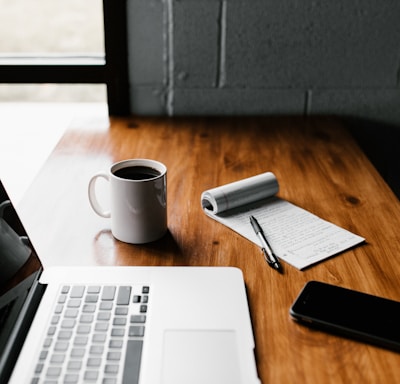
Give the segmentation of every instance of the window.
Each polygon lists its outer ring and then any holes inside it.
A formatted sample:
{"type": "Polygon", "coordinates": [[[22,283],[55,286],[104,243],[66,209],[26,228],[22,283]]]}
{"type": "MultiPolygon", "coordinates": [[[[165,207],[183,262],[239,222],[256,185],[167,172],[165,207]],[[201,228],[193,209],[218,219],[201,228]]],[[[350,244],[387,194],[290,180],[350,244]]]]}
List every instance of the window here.
{"type": "Polygon", "coordinates": [[[35,84],[47,83],[58,84],[106,84],[107,100],[110,114],[122,115],[129,113],[129,100],[127,66],[126,29],[126,1],[122,0],[16,0],[10,1],[0,0],[2,11],[0,18],[0,32],[2,36],[0,40],[0,84],[35,84]],[[52,34],[57,38],[49,39],[52,34]]]}

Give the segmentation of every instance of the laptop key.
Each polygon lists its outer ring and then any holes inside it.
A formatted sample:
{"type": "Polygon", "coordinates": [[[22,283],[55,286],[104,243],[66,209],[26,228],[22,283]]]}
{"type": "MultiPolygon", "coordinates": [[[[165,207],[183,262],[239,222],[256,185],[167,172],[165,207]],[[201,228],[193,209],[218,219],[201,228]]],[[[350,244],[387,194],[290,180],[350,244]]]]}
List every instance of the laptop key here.
{"type": "Polygon", "coordinates": [[[106,321],[110,320],[111,316],[111,313],[109,312],[99,312],[97,316],[97,320],[102,321],[106,321]]]}
{"type": "Polygon", "coordinates": [[[79,312],[78,309],[67,309],[64,314],[64,317],[72,318],[76,318],[77,317],[79,312]]]}
{"type": "Polygon", "coordinates": [[[118,326],[122,326],[126,325],[127,320],[126,319],[125,317],[115,317],[113,321],[113,325],[118,326]]]}
{"type": "Polygon", "coordinates": [[[112,310],[113,306],[113,301],[104,301],[100,303],[100,310],[105,310],[103,311],[112,310]]]}
{"type": "Polygon", "coordinates": [[[58,299],[58,303],[60,304],[64,304],[66,302],[67,296],[63,294],[64,295],[60,295],[58,299]]]}
{"type": "Polygon", "coordinates": [[[74,340],[74,346],[84,346],[88,344],[88,337],[84,336],[76,336],[74,340]]]}
{"type": "Polygon", "coordinates": [[[65,319],[63,320],[62,320],[61,324],[61,328],[65,329],[74,328],[76,323],[77,322],[73,319],[65,319]]]}
{"type": "Polygon", "coordinates": [[[89,286],[87,290],[87,292],[91,294],[96,293],[96,294],[100,293],[100,291],[101,287],[99,286],[89,286]]]}
{"type": "Polygon", "coordinates": [[[62,313],[64,306],[60,304],[56,305],[54,312],[55,314],[59,314],[62,313]]]}
{"type": "Polygon", "coordinates": [[[91,381],[96,381],[98,377],[98,372],[96,371],[86,371],[84,375],[84,380],[91,381]]]}
{"type": "Polygon", "coordinates": [[[147,311],[147,305],[141,305],[140,308],[140,312],[142,313],[146,313],[147,311]]]}
{"type": "Polygon", "coordinates": [[[58,340],[69,340],[72,336],[72,331],[68,330],[61,330],[58,334],[58,340]]]}
{"type": "Polygon", "coordinates": [[[59,367],[49,367],[47,371],[47,376],[50,377],[59,377],[61,373],[61,368],[59,367]]]}
{"type": "Polygon", "coordinates": [[[119,316],[123,315],[127,315],[128,313],[128,308],[126,307],[117,307],[115,310],[115,315],[119,315],[119,316]]]}
{"type": "Polygon", "coordinates": [[[85,304],[82,309],[82,312],[87,313],[94,313],[96,309],[96,305],[94,304],[85,304]]]}
{"type": "Polygon", "coordinates": [[[71,351],[71,357],[74,358],[82,358],[85,354],[85,349],[83,348],[73,348],[71,351]]]}
{"type": "Polygon", "coordinates": [[[121,352],[108,352],[107,355],[107,360],[115,361],[119,361],[121,358],[121,352]]]}
{"type": "Polygon", "coordinates": [[[110,301],[114,300],[116,288],[115,286],[107,286],[103,288],[103,290],[101,298],[102,301],[110,301]]]}
{"type": "Polygon", "coordinates": [[[40,374],[43,370],[44,366],[44,364],[40,363],[36,365],[35,372],[36,374],[40,374]]]}
{"type": "Polygon", "coordinates": [[[131,291],[131,287],[129,286],[121,286],[120,288],[119,286],[117,301],[117,305],[128,305],[129,303],[131,291]]]}
{"type": "Polygon", "coordinates": [[[111,339],[109,344],[109,348],[116,349],[121,349],[123,345],[123,341],[119,339],[111,339]]]}
{"type": "Polygon", "coordinates": [[[128,340],[124,367],[123,376],[123,384],[138,384],[139,380],[140,365],[143,345],[143,340],[128,340]]]}
{"type": "Polygon", "coordinates": [[[79,308],[81,305],[81,299],[73,298],[71,300],[70,298],[67,304],[67,307],[70,308],[79,308]]]}
{"type": "Polygon", "coordinates": [[[92,295],[87,295],[85,298],[85,302],[88,303],[97,303],[98,299],[98,295],[90,294],[92,295]]]}
{"type": "Polygon", "coordinates": [[[52,343],[52,339],[51,338],[47,338],[44,340],[43,347],[44,348],[48,348],[50,347],[52,343]]]}
{"type": "Polygon", "coordinates": [[[150,287],[148,286],[143,286],[142,291],[143,294],[149,294],[150,290],[150,287]]]}
{"type": "Polygon", "coordinates": [[[107,332],[108,328],[108,322],[97,322],[95,326],[95,331],[98,332],[107,332]]]}
{"type": "Polygon", "coordinates": [[[132,337],[143,337],[144,335],[145,327],[143,326],[130,326],[129,329],[129,336],[132,337]]]}
{"type": "Polygon", "coordinates": [[[99,367],[101,364],[101,358],[89,358],[87,362],[87,366],[90,367],[99,367]]]}
{"type": "Polygon", "coordinates": [[[104,378],[102,384],[115,384],[117,383],[116,379],[112,378],[104,378]]]}
{"type": "Polygon", "coordinates": [[[62,364],[64,362],[65,358],[65,354],[55,354],[51,357],[50,362],[52,364],[62,364]]]}
{"type": "Polygon", "coordinates": [[[91,325],[84,324],[77,326],[77,334],[89,334],[91,330],[91,325]]]}
{"type": "Polygon", "coordinates": [[[114,337],[123,337],[125,334],[125,329],[123,328],[113,328],[111,332],[111,336],[114,337]]]}
{"type": "Polygon", "coordinates": [[[63,286],[61,290],[62,295],[63,294],[67,294],[69,292],[70,288],[69,286],[63,286]]]}
{"type": "Polygon", "coordinates": [[[146,321],[146,315],[132,315],[131,318],[130,322],[133,323],[145,323],[146,321]]]}
{"type": "MultiPolygon", "coordinates": [[[[114,364],[106,364],[104,371],[106,374],[110,374],[114,375],[118,374],[119,366],[120,365],[114,364]]],[[[129,383],[135,383],[131,381],[130,381],[129,383]]]]}
{"type": "Polygon", "coordinates": [[[92,323],[94,318],[95,317],[91,314],[82,314],[79,320],[81,324],[82,323],[92,323]]]}
{"type": "Polygon", "coordinates": [[[71,291],[70,296],[72,298],[82,298],[84,293],[85,287],[83,286],[74,286],[71,291]]]}
{"type": "Polygon", "coordinates": [[[66,342],[57,341],[55,344],[54,349],[55,351],[60,352],[65,352],[68,348],[69,344],[70,343],[66,342]]]}
{"type": "Polygon", "coordinates": [[[82,362],[78,360],[72,360],[68,362],[67,369],[69,371],[78,371],[80,370],[82,366],[82,362]]]}
{"type": "Polygon", "coordinates": [[[64,378],[64,384],[74,384],[79,382],[79,375],[75,374],[66,374],[64,378]]]}
{"type": "Polygon", "coordinates": [[[91,346],[89,351],[90,355],[102,355],[103,351],[104,351],[104,347],[102,346],[94,345],[92,346],[91,346]]]}
{"type": "Polygon", "coordinates": [[[106,340],[106,334],[102,333],[95,333],[93,336],[92,341],[93,343],[97,343],[101,344],[105,342],[106,340]]]}

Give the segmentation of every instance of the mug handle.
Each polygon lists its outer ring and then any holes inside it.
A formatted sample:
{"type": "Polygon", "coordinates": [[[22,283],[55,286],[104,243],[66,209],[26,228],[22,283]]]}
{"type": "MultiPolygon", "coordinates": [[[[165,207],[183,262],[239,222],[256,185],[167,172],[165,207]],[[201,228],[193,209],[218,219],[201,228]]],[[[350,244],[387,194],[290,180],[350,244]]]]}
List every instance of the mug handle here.
{"type": "Polygon", "coordinates": [[[0,218],[2,218],[4,213],[4,211],[7,207],[11,206],[11,202],[10,200],[7,200],[3,201],[0,205],[0,218]]]}
{"type": "Polygon", "coordinates": [[[109,176],[109,175],[103,172],[100,172],[96,174],[90,179],[88,187],[88,191],[89,201],[93,210],[100,216],[105,218],[109,218],[111,217],[111,213],[112,212],[103,210],[103,209],[99,203],[96,194],[95,186],[98,178],[103,178],[107,180],[108,182],[110,181],[109,176]]]}

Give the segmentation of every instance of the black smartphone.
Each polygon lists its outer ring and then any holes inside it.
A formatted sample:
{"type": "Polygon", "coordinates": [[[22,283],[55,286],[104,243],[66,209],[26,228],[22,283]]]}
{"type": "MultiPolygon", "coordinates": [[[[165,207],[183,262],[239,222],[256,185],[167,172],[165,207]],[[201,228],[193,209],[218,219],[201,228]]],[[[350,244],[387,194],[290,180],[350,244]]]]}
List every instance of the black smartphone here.
{"type": "Polygon", "coordinates": [[[290,314],[292,318],[306,325],[333,333],[338,334],[370,343],[394,350],[400,351],[400,302],[320,282],[310,281],[304,287],[290,309],[290,314]]]}

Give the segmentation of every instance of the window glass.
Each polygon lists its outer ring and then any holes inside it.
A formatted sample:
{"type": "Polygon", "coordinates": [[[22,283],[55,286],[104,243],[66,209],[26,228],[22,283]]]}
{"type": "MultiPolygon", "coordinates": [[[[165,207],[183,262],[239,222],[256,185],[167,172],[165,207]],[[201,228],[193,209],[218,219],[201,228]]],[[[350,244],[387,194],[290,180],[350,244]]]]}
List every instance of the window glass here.
{"type": "MultiPolygon", "coordinates": [[[[91,57],[98,58],[104,58],[104,36],[102,0],[0,0],[0,61],[4,64],[15,64],[16,60],[24,59],[23,64],[35,63],[35,58],[48,57],[60,57],[59,63],[66,57],[70,57],[74,59],[91,57]]],[[[60,84],[0,84],[0,101],[5,102],[19,101],[24,102],[34,101],[55,102],[106,102],[106,86],[102,84],[74,84],[70,85],[60,84]]]]}
{"type": "Polygon", "coordinates": [[[106,102],[107,98],[106,84],[0,84],[0,102],[64,102],[68,103],[81,102],[106,102]]]}
{"type": "Polygon", "coordinates": [[[104,54],[104,40],[102,0],[0,0],[0,55],[12,53],[24,54],[43,53],[51,54],[60,53],[83,53],[87,54],[100,53],[104,54]]]}

